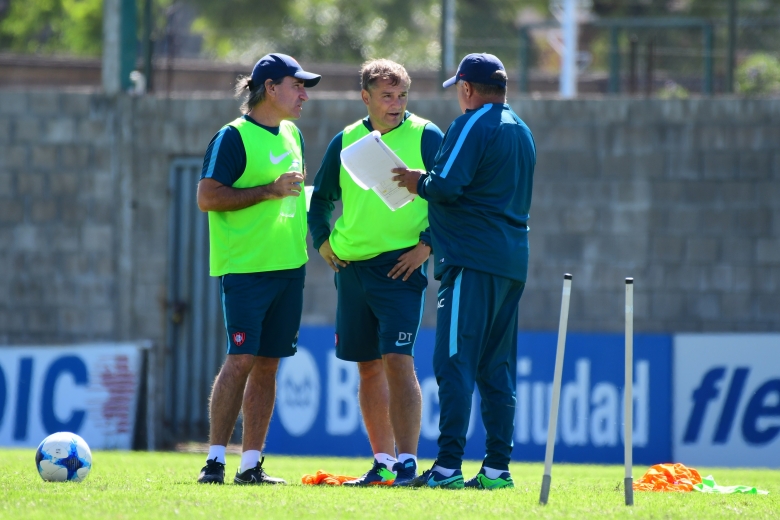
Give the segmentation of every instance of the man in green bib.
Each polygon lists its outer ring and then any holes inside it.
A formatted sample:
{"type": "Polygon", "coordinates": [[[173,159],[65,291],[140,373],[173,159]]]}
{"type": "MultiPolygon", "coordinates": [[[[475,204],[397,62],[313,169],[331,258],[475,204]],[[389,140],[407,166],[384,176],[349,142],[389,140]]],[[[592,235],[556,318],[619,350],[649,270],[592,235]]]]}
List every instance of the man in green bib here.
{"type": "Polygon", "coordinates": [[[198,208],[209,213],[210,275],[220,277],[221,295],[227,338],[227,358],[214,383],[210,403],[210,446],[206,464],[197,482],[222,484],[224,480],[225,450],[239,413],[243,409],[242,459],[234,484],[285,484],[284,480],[268,476],[263,469],[261,455],[275,401],[275,378],[280,358],[295,355],[301,315],[306,253],[306,211],[304,198],[300,196],[304,181],[303,137],[292,121],[300,117],[302,105],[308,98],[305,88],[316,86],[321,76],[303,71],[294,58],[281,54],[268,54],[258,61],[249,77],[240,78],[235,89],[238,96],[248,91],[248,98],[241,108],[244,115],[224,126],[214,137],[207,148],[197,194],[198,208]]]}
{"type": "Polygon", "coordinates": [[[316,177],[308,220],[314,246],[334,271],[338,297],[336,328],[336,354],[340,359],[357,362],[360,379],[359,402],[374,457],[373,468],[361,477],[344,485],[403,485],[413,481],[417,473],[417,454],[421,417],[421,394],[413,363],[414,346],[421,321],[427,280],[427,260],[431,252],[426,201],[417,198],[392,212],[375,192],[360,188],[341,165],[340,151],[373,131],[380,132],[382,140],[408,165],[431,168],[444,135],[434,124],[406,111],[408,92],[411,81],[404,67],[385,59],[366,62],[361,69],[362,97],[369,116],[348,126],[331,141],[316,177]],[[331,230],[330,222],[335,200],[343,201],[343,212],[331,230]]]}

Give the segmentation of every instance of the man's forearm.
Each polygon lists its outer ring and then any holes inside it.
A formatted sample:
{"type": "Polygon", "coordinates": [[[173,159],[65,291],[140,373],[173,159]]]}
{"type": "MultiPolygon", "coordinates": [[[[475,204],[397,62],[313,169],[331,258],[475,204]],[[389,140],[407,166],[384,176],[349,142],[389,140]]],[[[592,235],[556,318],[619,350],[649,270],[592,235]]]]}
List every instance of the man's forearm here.
{"type": "Polygon", "coordinates": [[[269,185],[265,185],[249,188],[235,188],[227,186],[220,186],[212,190],[204,204],[200,206],[202,211],[231,211],[240,210],[251,206],[266,200],[277,198],[273,193],[269,185]]]}

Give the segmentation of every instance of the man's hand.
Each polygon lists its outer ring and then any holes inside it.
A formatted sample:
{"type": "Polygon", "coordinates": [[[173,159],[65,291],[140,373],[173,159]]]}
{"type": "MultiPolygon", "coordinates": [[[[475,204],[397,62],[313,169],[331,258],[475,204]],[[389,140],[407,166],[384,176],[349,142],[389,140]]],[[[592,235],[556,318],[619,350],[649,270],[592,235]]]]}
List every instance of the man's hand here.
{"type": "Polygon", "coordinates": [[[339,267],[346,267],[350,262],[339,259],[333,251],[328,239],[323,242],[319,249],[319,254],[324,258],[326,262],[335,272],[339,272],[339,267]]]}
{"type": "Polygon", "coordinates": [[[411,194],[417,194],[417,184],[420,177],[426,173],[424,170],[411,170],[404,168],[395,168],[390,170],[397,175],[392,179],[398,182],[399,187],[405,187],[411,194]]]}
{"type": "Polygon", "coordinates": [[[430,255],[431,249],[429,246],[419,242],[415,248],[403,254],[399,257],[398,262],[388,274],[387,276],[396,279],[404,273],[403,281],[407,281],[414,271],[421,266],[430,255]]]}
{"type": "Polygon", "coordinates": [[[271,196],[268,198],[284,198],[290,196],[300,197],[301,189],[301,183],[304,179],[303,175],[299,172],[287,172],[278,177],[273,183],[268,185],[269,193],[271,196]]]}

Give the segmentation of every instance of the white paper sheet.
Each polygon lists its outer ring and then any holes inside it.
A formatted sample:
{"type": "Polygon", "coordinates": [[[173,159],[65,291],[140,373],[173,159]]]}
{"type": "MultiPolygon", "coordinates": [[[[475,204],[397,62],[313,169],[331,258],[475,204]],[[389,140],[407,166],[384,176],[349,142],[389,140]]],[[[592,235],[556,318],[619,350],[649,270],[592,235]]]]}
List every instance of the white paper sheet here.
{"type": "Polygon", "coordinates": [[[405,188],[400,187],[391,178],[395,175],[391,172],[391,168],[408,168],[403,162],[381,139],[381,134],[377,131],[372,132],[341,151],[341,160],[342,164],[353,180],[363,189],[372,189],[389,208],[394,211],[412,201],[415,197],[405,188]]]}

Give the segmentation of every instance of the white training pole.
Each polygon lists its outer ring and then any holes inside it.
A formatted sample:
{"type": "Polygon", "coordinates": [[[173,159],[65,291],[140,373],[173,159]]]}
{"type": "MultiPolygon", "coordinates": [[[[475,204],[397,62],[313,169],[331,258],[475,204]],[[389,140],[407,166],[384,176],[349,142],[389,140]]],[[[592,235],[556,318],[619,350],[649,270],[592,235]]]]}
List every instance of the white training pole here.
{"type": "Polygon", "coordinates": [[[551,471],[556,433],[559,402],[566,336],[571,289],[572,275],[567,273],[564,277],[561,308],[555,366],[554,372],[553,389],[548,428],[544,471],[540,497],[540,504],[547,505],[551,482],[551,471]]]}
{"type": "Polygon", "coordinates": [[[625,504],[629,506],[633,505],[632,451],[633,403],[633,394],[632,390],[633,380],[633,317],[634,313],[633,294],[633,278],[626,278],[625,294],[626,298],[625,305],[625,377],[624,400],[624,459],[625,471],[624,484],[625,504]]]}

